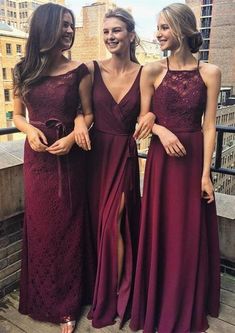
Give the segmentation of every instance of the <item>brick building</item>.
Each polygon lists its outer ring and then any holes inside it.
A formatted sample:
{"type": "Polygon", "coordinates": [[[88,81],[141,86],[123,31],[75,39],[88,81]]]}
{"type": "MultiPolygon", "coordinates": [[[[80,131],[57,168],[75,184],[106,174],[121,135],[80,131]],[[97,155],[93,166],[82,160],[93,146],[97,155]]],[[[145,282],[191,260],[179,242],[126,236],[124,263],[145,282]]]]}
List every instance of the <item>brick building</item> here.
{"type": "MultiPolygon", "coordinates": [[[[110,53],[107,51],[103,41],[103,21],[105,14],[109,9],[117,7],[113,1],[107,0],[103,0],[105,1],[92,3],[91,5],[83,6],[82,9],[81,14],[76,25],[76,32],[74,44],[72,49],[70,53],[71,54],[71,58],[75,60],[78,59],[85,62],[95,59],[102,59],[110,57],[110,53]]],[[[141,64],[143,64],[157,60],[161,58],[159,46],[154,42],[147,40],[141,40],[140,44],[141,45],[137,46],[136,53],[137,58],[141,64]]]]}
{"type": "Polygon", "coordinates": [[[202,33],[204,40],[204,42],[200,51],[201,59],[217,65],[221,68],[222,74],[222,86],[231,89],[231,95],[235,95],[235,56],[234,58],[235,50],[235,1],[227,0],[186,0],[186,4],[190,6],[196,15],[198,24],[202,33]]]}
{"type": "MultiPolygon", "coordinates": [[[[204,41],[200,51],[200,57],[203,61],[213,63],[220,67],[222,74],[222,85],[219,97],[219,106],[217,112],[216,124],[226,126],[235,126],[234,111],[235,113],[235,56],[235,1],[227,0],[186,0],[186,4],[190,6],[196,15],[198,26],[202,34],[204,41]]],[[[234,134],[224,134],[223,148],[221,166],[231,168],[235,168],[235,138],[234,134]]],[[[235,177],[230,176],[223,174],[214,173],[213,178],[215,187],[215,191],[227,194],[235,194],[235,177]]]]}

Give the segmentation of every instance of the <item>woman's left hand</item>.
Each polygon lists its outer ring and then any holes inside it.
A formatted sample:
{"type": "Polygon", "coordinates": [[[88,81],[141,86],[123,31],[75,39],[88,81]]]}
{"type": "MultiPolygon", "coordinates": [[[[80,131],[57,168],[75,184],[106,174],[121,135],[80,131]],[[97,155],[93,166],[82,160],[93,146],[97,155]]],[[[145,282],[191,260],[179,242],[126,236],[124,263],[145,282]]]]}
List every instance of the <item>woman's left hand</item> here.
{"type": "Polygon", "coordinates": [[[145,116],[140,116],[139,119],[137,128],[135,131],[134,136],[133,134],[134,139],[143,139],[147,137],[151,132],[155,121],[155,115],[151,112],[149,112],[144,115],[145,116]]]}
{"type": "Polygon", "coordinates": [[[214,190],[212,182],[210,177],[202,177],[201,184],[201,195],[203,199],[207,200],[207,202],[208,204],[214,201],[214,190]]]}
{"type": "Polygon", "coordinates": [[[56,141],[50,146],[45,150],[49,152],[49,153],[57,155],[64,155],[68,154],[70,150],[73,145],[74,142],[67,136],[62,138],[56,141]]]}

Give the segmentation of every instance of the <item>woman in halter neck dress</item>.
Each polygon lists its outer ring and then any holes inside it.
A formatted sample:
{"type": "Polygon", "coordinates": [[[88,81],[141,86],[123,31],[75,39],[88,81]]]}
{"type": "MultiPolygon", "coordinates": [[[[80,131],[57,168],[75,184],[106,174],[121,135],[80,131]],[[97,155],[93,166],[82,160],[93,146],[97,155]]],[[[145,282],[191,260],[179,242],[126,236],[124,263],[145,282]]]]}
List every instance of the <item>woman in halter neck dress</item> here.
{"type": "Polygon", "coordinates": [[[72,12],[65,7],[55,4],[45,4],[37,8],[34,12],[31,22],[25,57],[15,67],[15,77],[14,120],[16,127],[26,134],[24,162],[25,216],[19,311],[37,320],[61,323],[61,333],[70,333],[74,331],[75,321],[80,313],[84,294],[84,277],[83,273],[84,249],[84,240],[86,185],[86,153],[76,145],[73,131],[74,121],[81,104],[86,116],[91,118],[91,81],[88,69],[84,64],[67,59],[62,52],[71,48],[74,40],[74,28],[75,20],[72,12]],[[29,121],[26,117],[26,107],[28,111],[29,121]]]}
{"type": "Polygon", "coordinates": [[[190,8],[182,4],[172,4],[162,10],[159,17],[157,37],[162,51],[171,50],[170,58],[146,65],[142,72],[141,85],[141,112],[149,111],[151,102],[156,119],[152,130],[153,135],[149,151],[145,173],[137,267],[130,327],[134,330],[142,329],[147,333],[179,333],[204,332],[208,327],[206,315],[218,316],[219,305],[220,273],[217,223],[212,182],[210,176],[210,165],[215,142],[215,125],[218,93],[220,88],[220,71],[215,65],[199,62],[191,54],[197,52],[202,42],[201,34],[196,30],[196,19],[190,8]]]}
{"type": "MultiPolygon", "coordinates": [[[[135,262],[137,246],[139,219],[140,197],[138,160],[136,144],[133,135],[140,109],[140,95],[139,84],[142,67],[138,63],[135,54],[136,38],[134,21],[131,14],[121,8],[117,8],[108,12],[105,16],[103,27],[103,31],[105,46],[112,55],[110,59],[93,62],[88,66],[93,77],[93,102],[94,124],[91,130],[91,147],[89,163],[89,182],[88,186],[89,206],[94,242],[97,249],[97,270],[93,302],[89,316],[92,320],[92,325],[98,328],[115,323],[115,319],[118,314],[122,322],[127,312],[133,285],[133,274],[135,270],[135,262]]],[[[141,123],[142,135],[146,135],[151,129],[153,122],[148,127],[142,117],[141,123]]],[[[82,146],[82,137],[78,135],[78,144],[82,146]]],[[[154,115],[146,115],[144,120],[151,119],[154,115]]],[[[83,148],[88,149],[89,144],[83,148]]]]}

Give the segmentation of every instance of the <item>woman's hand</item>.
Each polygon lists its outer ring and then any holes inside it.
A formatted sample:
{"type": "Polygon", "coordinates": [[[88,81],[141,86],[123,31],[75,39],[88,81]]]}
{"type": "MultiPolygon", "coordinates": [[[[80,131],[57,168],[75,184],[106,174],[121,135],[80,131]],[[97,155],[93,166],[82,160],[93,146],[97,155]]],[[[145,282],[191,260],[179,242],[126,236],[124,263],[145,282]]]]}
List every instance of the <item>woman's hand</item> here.
{"type": "Polygon", "coordinates": [[[208,204],[214,201],[214,191],[212,182],[209,176],[203,176],[201,182],[201,197],[206,200],[208,204]]]}
{"type": "Polygon", "coordinates": [[[71,135],[69,135],[55,141],[50,147],[49,147],[45,150],[48,152],[55,155],[64,155],[68,154],[70,150],[74,143],[74,140],[71,139],[71,135]]]}
{"type": "Polygon", "coordinates": [[[47,140],[43,132],[37,128],[31,125],[28,125],[27,131],[26,133],[29,144],[32,149],[37,152],[45,152],[47,148],[48,144],[47,140]]]}
{"type": "Polygon", "coordinates": [[[136,130],[135,131],[134,136],[133,134],[134,139],[143,139],[147,137],[151,132],[155,121],[155,115],[151,112],[149,112],[144,115],[145,116],[140,116],[138,121],[138,125],[136,130]]]}
{"type": "Polygon", "coordinates": [[[169,156],[176,157],[182,157],[186,155],[186,151],[184,147],[176,135],[166,128],[162,126],[155,124],[153,127],[153,134],[157,135],[159,138],[166,152],[169,156]]]}
{"type": "Polygon", "coordinates": [[[78,146],[87,151],[90,150],[91,150],[91,144],[88,129],[84,120],[83,115],[79,115],[75,120],[74,135],[75,133],[75,142],[76,142],[78,146]]]}

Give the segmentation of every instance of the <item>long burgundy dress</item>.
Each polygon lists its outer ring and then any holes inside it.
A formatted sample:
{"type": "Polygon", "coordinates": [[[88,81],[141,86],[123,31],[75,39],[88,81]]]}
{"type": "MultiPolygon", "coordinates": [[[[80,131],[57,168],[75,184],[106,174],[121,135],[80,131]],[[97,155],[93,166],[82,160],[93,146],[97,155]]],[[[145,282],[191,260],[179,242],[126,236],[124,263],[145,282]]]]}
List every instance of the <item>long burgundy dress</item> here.
{"type": "Polygon", "coordinates": [[[139,173],[137,150],[133,134],[140,109],[140,93],[139,84],[141,69],[128,92],[118,104],[114,99],[103,81],[98,63],[94,61],[93,108],[95,121],[91,132],[92,146],[89,162],[89,182],[88,186],[90,211],[94,240],[97,250],[97,270],[93,302],[89,316],[92,320],[92,325],[97,328],[113,324],[117,314],[123,320],[127,312],[128,304],[133,287],[133,277],[137,247],[140,202],[139,173]],[[125,249],[123,271],[120,286],[118,286],[118,259],[117,250],[118,212],[123,192],[125,197],[125,209],[121,223],[121,231],[123,236],[125,249]]]}
{"type": "Polygon", "coordinates": [[[153,111],[156,116],[156,122],[175,133],[186,149],[187,155],[179,158],[168,156],[157,136],[152,137],[145,173],[137,267],[131,320],[130,327],[134,330],[143,329],[147,333],[180,333],[203,332],[208,328],[206,314],[217,316],[219,307],[220,274],[219,263],[219,250],[216,212],[214,203],[208,204],[201,197],[201,180],[203,164],[203,135],[201,129],[201,119],[206,107],[207,89],[201,77],[199,68],[188,71],[170,70],[168,64],[168,70],[161,84],[155,91],[153,99],[153,111]]]}
{"type": "MultiPolygon", "coordinates": [[[[84,236],[85,174],[86,166],[85,153],[77,145],[73,146],[69,154],[58,157],[47,152],[34,152],[26,139],[25,145],[24,168],[25,203],[24,244],[23,249],[19,311],[24,314],[28,314],[38,320],[59,323],[66,317],[77,318],[80,310],[83,288],[83,258],[84,254],[83,243],[84,236]]],[[[86,65],[82,64],[77,68],[61,75],[43,77],[39,83],[30,89],[26,96],[26,105],[28,110],[30,123],[44,132],[50,145],[59,138],[70,133],[73,129],[76,116],[80,102],[78,91],[80,82],[89,73],[86,65]]]]}

